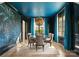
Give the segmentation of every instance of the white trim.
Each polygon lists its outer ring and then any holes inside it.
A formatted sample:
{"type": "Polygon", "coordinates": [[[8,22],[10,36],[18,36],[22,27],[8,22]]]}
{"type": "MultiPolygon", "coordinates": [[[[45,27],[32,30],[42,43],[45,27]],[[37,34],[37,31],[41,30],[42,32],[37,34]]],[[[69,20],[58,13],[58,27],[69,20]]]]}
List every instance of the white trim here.
{"type": "Polygon", "coordinates": [[[44,39],[45,37],[45,18],[43,18],[44,22],[44,39]]]}
{"type": "Polygon", "coordinates": [[[57,44],[59,42],[58,37],[58,14],[56,15],[57,19],[57,44]]]}
{"type": "Polygon", "coordinates": [[[34,20],[34,38],[35,36],[35,32],[36,28],[35,25],[36,27],[35,21],[35,17],[34,20]]]}

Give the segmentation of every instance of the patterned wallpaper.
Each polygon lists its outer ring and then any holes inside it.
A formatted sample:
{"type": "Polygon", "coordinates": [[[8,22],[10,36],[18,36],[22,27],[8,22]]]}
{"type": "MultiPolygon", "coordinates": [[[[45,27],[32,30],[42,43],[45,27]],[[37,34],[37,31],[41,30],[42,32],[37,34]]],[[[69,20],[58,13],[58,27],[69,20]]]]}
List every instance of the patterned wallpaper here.
{"type": "Polygon", "coordinates": [[[0,52],[3,52],[1,51],[6,50],[4,49],[8,46],[16,43],[16,40],[19,35],[21,31],[21,19],[20,15],[13,10],[4,3],[2,4],[0,4],[0,52]]]}

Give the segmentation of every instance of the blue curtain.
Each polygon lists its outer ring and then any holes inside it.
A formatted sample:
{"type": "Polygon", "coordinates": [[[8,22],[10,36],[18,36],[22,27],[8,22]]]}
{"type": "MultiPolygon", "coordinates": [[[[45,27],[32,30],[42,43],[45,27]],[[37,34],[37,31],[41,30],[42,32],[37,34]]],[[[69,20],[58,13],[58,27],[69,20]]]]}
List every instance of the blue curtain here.
{"type": "Polygon", "coordinates": [[[72,49],[71,48],[71,21],[69,20],[71,20],[70,16],[71,18],[70,13],[71,15],[70,11],[70,7],[69,3],[67,3],[65,9],[65,32],[64,37],[65,35],[64,40],[64,48],[68,50],[72,49]]]}
{"type": "Polygon", "coordinates": [[[45,24],[45,37],[48,37],[48,32],[49,34],[48,29],[48,19],[46,18],[44,18],[45,24]]]}
{"type": "Polygon", "coordinates": [[[57,36],[58,38],[57,33],[57,16],[55,16],[55,17],[54,21],[55,19],[54,27],[54,40],[56,43],[58,39],[57,36]]]}
{"type": "Polygon", "coordinates": [[[33,37],[34,35],[34,18],[31,18],[31,31],[33,37]]]}

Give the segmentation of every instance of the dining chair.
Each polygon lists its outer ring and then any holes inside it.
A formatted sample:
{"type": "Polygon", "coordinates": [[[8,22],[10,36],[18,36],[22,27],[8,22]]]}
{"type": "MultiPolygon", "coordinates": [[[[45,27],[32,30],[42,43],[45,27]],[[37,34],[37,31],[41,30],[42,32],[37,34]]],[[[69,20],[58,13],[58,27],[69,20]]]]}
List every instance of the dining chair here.
{"type": "Polygon", "coordinates": [[[32,44],[34,47],[35,40],[34,36],[33,38],[32,35],[33,34],[29,33],[28,38],[28,46],[29,44],[31,49],[32,44]]]}
{"type": "Polygon", "coordinates": [[[38,48],[38,46],[42,46],[44,52],[44,41],[43,36],[36,36],[36,52],[38,48]]]}
{"type": "Polygon", "coordinates": [[[49,37],[45,39],[47,40],[43,41],[46,43],[49,43],[50,45],[51,46],[53,39],[54,34],[50,33],[49,32],[49,37]]]}

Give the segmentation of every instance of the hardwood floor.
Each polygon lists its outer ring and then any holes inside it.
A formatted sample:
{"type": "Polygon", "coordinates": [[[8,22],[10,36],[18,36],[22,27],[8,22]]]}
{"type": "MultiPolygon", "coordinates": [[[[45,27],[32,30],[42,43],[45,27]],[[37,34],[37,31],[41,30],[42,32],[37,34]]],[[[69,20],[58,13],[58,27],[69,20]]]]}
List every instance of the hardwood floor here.
{"type": "Polygon", "coordinates": [[[35,46],[35,45],[30,48],[27,44],[22,46],[20,44],[19,47],[16,46],[12,48],[8,51],[2,55],[0,56],[5,57],[76,57],[77,55],[76,54],[69,51],[65,51],[62,45],[58,43],[53,42],[51,48],[49,43],[45,44],[44,50],[44,52],[40,46],[37,52],[35,46]]]}

